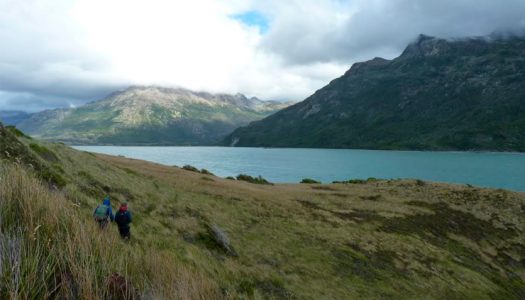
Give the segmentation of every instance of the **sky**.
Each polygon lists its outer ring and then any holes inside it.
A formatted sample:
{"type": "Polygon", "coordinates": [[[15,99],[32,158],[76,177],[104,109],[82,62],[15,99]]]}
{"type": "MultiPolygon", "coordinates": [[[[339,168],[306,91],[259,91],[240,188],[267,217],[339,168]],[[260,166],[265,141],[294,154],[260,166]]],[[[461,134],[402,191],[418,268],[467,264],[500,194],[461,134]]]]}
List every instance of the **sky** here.
{"type": "Polygon", "coordinates": [[[0,110],[22,110],[30,112],[59,107],[75,107],[131,85],[155,85],[221,93],[240,93],[269,100],[300,101],[341,75],[354,63],[378,57],[395,58],[420,33],[444,38],[486,35],[494,31],[525,29],[525,0],[186,0],[0,0],[0,110]]]}

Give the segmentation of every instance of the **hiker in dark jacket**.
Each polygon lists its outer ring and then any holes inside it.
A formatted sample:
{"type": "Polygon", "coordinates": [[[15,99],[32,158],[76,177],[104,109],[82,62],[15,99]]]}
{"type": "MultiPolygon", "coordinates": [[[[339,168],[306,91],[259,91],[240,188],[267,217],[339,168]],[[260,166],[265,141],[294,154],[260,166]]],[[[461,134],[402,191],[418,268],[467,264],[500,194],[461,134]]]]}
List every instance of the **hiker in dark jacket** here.
{"type": "Polygon", "coordinates": [[[111,206],[109,197],[106,197],[101,205],[97,206],[97,207],[94,211],[93,216],[94,218],[98,223],[101,229],[104,229],[109,221],[114,221],[114,217],[111,206]]]}
{"type": "Polygon", "coordinates": [[[132,222],[132,218],[131,214],[128,210],[128,206],[126,202],[125,202],[123,203],[122,203],[118,211],[115,216],[115,222],[117,223],[119,230],[119,232],[122,238],[128,240],[130,239],[130,228],[129,224],[132,222]]]}

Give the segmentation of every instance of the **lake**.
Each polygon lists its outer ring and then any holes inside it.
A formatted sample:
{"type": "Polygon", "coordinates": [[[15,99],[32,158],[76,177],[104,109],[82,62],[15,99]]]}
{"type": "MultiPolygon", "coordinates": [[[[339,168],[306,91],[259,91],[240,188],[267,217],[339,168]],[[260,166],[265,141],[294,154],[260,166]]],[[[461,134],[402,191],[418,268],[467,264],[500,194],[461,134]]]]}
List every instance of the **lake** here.
{"type": "Polygon", "coordinates": [[[77,146],[73,148],[85,151],[116,155],[156,162],[161,164],[182,166],[187,164],[206,169],[221,177],[235,176],[241,173],[256,176],[260,175],[274,183],[298,183],[304,178],[311,178],[327,183],[338,180],[361,179],[372,177],[385,179],[408,178],[415,178],[424,180],[509,189],[519,191],[525,191],[525,153],[459,152],[380,151],[372,150],[320,149],[244,148],[218,147],[131,147],[109,146],[77,146]]]}

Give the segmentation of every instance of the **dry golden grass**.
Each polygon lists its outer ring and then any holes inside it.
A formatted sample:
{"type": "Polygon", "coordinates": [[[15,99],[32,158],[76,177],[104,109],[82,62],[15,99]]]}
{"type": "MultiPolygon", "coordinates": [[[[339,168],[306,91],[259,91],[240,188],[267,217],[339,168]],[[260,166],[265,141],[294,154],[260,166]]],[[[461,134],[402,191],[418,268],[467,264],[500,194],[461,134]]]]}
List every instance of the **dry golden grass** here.
{"type": "MultiPolygon", "coordinates": [[[[330,290],[331,297],[358,297],[363,294],[373,298],[397,295],[403,286],[406,293],[415,297],[427,289],[429,298],[440,298],[444,295],[471,298],[509,297],[518,299],[525,291],[525,273],[523,265],[525,257],[525,217],[519,213],[525,206],[525,194],[505,191],[436,183],[424,183],[414,180],[372,181],[361,184],[304,185],[292,184],[270,186],[252,184],[209,176],[210,180],[204,180],[201,174],[143,161],[103,155],[95,156],[112,167],[135,170],[140,176],[176,190],[179,196],[176,204],[199,214],[198,218],[190,214],[183,214],[170,224],[175,232],[192,235],[199,233],[199,217],[226,227],[239,247],[241,259],[227,261],[224,266],[232,272],[245,272],[254,279],[251,283],[263,290],[266,283],[278,290],[281,285],[292,291],[277,292],[274,296],[292,296],[306,299],[321,291],[330,290]],[[517,281],[509,280],[509,275],[518,277],[517,281]]],[[[226,273],[219,276],[230,276],[226,273]]]]}
{"type": "MultiPolygon", "coordinates": [[[[105,281],[114,271],[124,275],[144,295],[158,298],[305,299],[370,299],[393,298],[464,299],[521,299],[525,294],[525,194],[463,186],[421,182],[416,180],[366,181],[360,184],[292,184],[268,186],[229,180],[138,160],[85,153],[57,144],[43,144],[58,157],[59,166],[50,165],[68,182],[60,193],[50,192],[45,185],[23,197],[30,199],[23,208],[38,216],[39,207],[27,208],[37,197],[58,202],[47,207],[68,206],[67,219],[59,213],[56,220],[45,226],[48,232],[57,232],[72,244],[63,243],[56,246],[68,278],[60,281],[82,286],[78,293],[100,298],[105,296],[105,281]],[[126,199],[134,216],[131,244],[121,243],[117,237],[115,228],[110,228],[107,235],[97,235],[90,218],[93,208],[108,194],[114,203],[126,199]],[[209,230],[214,225],[227,234],[238,256],[229,255],[214,242],[209,230]],[[78,233],[70,234],[64,228],[74,229],[78,233]],[[115,253],[124,253],[125,259],[115,253]]],[[[22,222],[34,230],[40,219],[26,216],[22,222]]],[[[15,194],[29,193],[22,186],[33,186],[34,182],[24,182],[15,194]]],[[[38,260],[44,260],[48,252],[43,250],[34,253],[38,260]]],[[[15,201],[6,204],[15,207],[15,201]]]]}
{"type": "Polygon", "coordinates": [[[217,286],[198,273],[176,263],[169,254],[149,249],[145,250],[122,242],[115,232],[110,230],[101,231],[91,219],[60,192],[53,192],[34,177],[18,166],[2,163],[0,167],[0,247],[1,277],[0,292],[3,299],[41,299],[54,297],[60,299],[104,299],[112,296],[108,292],[108,279],[115,273],[122,275],[134,287],[128,291],[137,296],[145,294],[161,299],[212,299],[218,297],[217,286]]]}

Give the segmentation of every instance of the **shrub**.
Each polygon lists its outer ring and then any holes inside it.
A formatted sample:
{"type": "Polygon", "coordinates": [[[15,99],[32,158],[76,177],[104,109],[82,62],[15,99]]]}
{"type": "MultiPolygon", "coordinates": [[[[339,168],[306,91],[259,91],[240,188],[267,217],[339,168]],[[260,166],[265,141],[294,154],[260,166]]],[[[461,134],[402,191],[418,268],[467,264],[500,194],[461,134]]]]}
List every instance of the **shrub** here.
{"type": "Polygon", "coordinates": [[[304,184],[319,184],[322,182],[313,179],[307,178],[303,179],[302,179],[301,183],[304,184]]]}
{"type": "Polygon", "coordinates": [[[14,126],[6,126],[5,128],[9,131],[14,135],[17,137],[24,137],[29,139],[33,139],[32,138],[24,134],[24,133],[14,126]]]}
{"type": "Polygon", "coordinates": [[[61,175],[55,172],[50,169],[45,168],[40,171],[39,174],[41,178],[51,184],[55,185],[57,188],[61,188],[66,186],[67,184],[67,180],[61,175]]]}
{"type": "Polygon", "coordinates": [[[188,171],[190,171],[200,173],[199,169],[197,169],[197,168],[190,165],[185,165],[181,168],[188,171]]]}
{"type": "Polygon", "coordinates": [[[226,179],[231,180],[237,180],[233,177],[231,176],[227,176],[229,177],[226,177],[226,179]]]}
{"type": "Polygon", "coordinates": [[[215,175],[206,169],[203,169],[200,171],[202,174],[209,175],[215,175]]]}
{"type": "Polygon", "coordinates": [[[361,179],[350,179],[352,180],[342,181],[333,181],[334,184],[364,184],[368,181],[361,179]]]}
{"type": "Polygon", "coordinates": [[[55,153],[50,150],[44,146],[35,143],[31,143],[29,146],[31,149],[41,157],[47,161],[55,162],[59,161],[59,160],[55,153]]]}
{"type": "Polygon", "coordinates": [[[240,174],[237,176],[237,180],[245,181],[250,183],[257,184],[263,184],[272,185],[272,183],[271,183],[259,175],[258,177],[253,177],[249,175],[244,174],[240,174]]]}
{"type": "Polygon", "coordinates": [[[189,165],[184,165],[182,168],[182,169],[193,172],[200,173],[206,175],[210,175],[214,176],[214,174],[208,170],[207,169],[203,169],[199,170],[199,169],[193,166],[189,165]]]}

